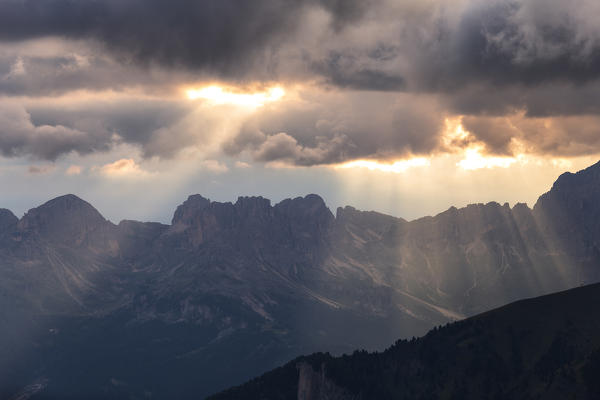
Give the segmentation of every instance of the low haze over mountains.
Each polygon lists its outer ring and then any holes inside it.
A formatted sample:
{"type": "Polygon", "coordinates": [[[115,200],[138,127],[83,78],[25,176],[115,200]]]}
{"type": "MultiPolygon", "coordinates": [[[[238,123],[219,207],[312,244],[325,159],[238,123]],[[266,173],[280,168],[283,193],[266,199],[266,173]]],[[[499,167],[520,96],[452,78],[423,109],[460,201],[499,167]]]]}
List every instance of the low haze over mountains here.
{"type": "MultiPolygon", "coordinates": [[[[363,212],[350,207],[337,209],[335,216],[318,195],[292,199],[273,205],[262,197],[240,198],[234,203],[217,203],[194,194],[176,209],[171,225],[125,221],[115,225],[103,218],[90,204],[72,195],[59,197],[29,211],[21,220],[7,210],[0,210],[0,318],[6,328],[0,335],[0,398],[199,398],[262,373],[301,354],[318,351],[349,352],[357,348],[383,349],[399,338],[421,335],[434,326],[463,318],[521,299],[600,281],[600,163],[576,174],[564,173],[531,210],[525,205],[478,204],[409,222],[374,212],[363,212]]],[[[419,345],[398,345],[396,351],[416,351],[419,345]]]]}

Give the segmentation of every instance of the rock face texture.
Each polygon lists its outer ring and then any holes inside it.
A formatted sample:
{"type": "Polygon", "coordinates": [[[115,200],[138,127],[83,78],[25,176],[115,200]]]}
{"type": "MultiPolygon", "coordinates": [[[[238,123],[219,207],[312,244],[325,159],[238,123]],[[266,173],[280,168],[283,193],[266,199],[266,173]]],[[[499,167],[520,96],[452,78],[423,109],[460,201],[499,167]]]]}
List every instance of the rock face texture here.
{"type": "Polygon", "coordinates": [[[561,175],[550,192],[542,196],[532,210],[525,205],[477,204],[412,221],[346,207],[333,214],[317,194],[286,200],[274,205],[263,197],[241,197],[234,203],[218,203],[194,194],[176,209],[170,225],[122,220],[117,226],[106,219],[88,203],[72,195],[62,196],[28,212],[20,220],[7,210],[0,210],[0,318],[9,328],[0,333],[0,398],[9,398],[40,379],[44,382],[42,393],[50,397],[86,397],[98,393],[111,397],[198,398],[254,376],[299,355],[316,351],[347,352],[357,348],[382,349],[400,337],[419,336],[435,325],[463,318],[520,299],[600,281],[600,163],[578,173],[561,175]]]}
{"type": "Polygon", "coordinates": [[[0,232],[2,232],[14,230],[15,225],[19,222],[18,218],[9,210],[5,209],[0,209],[0,232]]]}
{"type": "Polygon", "coordinates": [[[348,391],[339,387],[330,379],[326,375],[325,367],[323,364],[320,371],[315,371],[311,365],[305,362],[301,362],[297,364],[298,372],[298,387],[297,400],[354,400],[358,398],[348,391]]]}

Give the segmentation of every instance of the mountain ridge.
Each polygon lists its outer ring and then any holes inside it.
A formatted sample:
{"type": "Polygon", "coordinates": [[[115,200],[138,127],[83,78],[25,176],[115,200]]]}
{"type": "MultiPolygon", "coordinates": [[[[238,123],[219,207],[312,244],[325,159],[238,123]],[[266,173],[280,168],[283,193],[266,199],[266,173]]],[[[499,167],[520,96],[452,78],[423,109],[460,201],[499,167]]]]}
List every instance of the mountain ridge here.
{"type": "Polygon", "coordinates": [[[206,400],[234,400],[252,398],[271,400],[301,399],[310,400],[413,399],[417,398],[464,399],[496,398],[529,399],[537,398],[552,399],[574,398],[583,399],[596,399],[600,392],[596,379],[600,368],[600,318],[587,305],[600,301],[600,283],[543,296],[521,300],[458,322],[434,328],[421,338],[409,340],[399,340],[382,352],[370,354],[360,350],[337,358],[323,353],[303,356],[246,383],[210,397],[206,400]]]}
{"type": "Polygon", "coordinates": [[[600,183],[596,178],[597,165],[572,184],[567,177],[534,210],[519,202],[512,207],[494,202],[474,204],[459,209],[454,206],[437,215],[411,221],[351,207],[338,208],[334,214],[317,194],[288,199],[274,205],[263,197],[239,197],[236,202],[213,202],[199,195],[192,195],[174,211],[172,225],[124,220],[115,226],[84,200],[69,195],[33,210],[18,222],[6,212],[7,229],[0,228],[0,297],[0,318],[13,323],[11,336],[24,342],[12,347],[0,340],[0,370],[10,370],[12,375],[0,376],[0,390],[13,382],[25,387],[41,377],[47,380],[46,395],[57,397],[85,397],[91,391],[108,390],[113,398],[141,396],[147,391],[160,398],[182,398],[208,394],[255,376],[299,355],[325,350],[337,355],[358,348],[381,350],[400,337],[420,336],[434,326],[471,316],[525,297],[540,295],[600,281],[599,231],[584,216],[600,213],[600,183]],[[36,377],[26,362],[19,368],[12,364],[14,348],[24,349],[21,358],[38,367],[36,377]],[[80,371],[92,371],[73,386],[67,378],[80,371]],[[552,213],[574,221],[567,230],[552,217],[552,213]],[[157,366],[138,369],[127,368],[128,364],[157,366]],[[563,190],[563,185],[574,185],[573,190],[563,190]],[[127,385],[112,385],[113,378],[127,385]],[[171,371],[159,376],[165,365],[171,371]],[[207,377],[198,382],[194,373],[207,377]]]}
{"type": "MultiPolygon", "coordinates": [[[[14,216],[20,221],[31,211],[40,209],[40,207],[48,206],[54,202],[69,199],[73,201],[87,204],[105,220],[116,226],[123,222],[133,221],[134,222],[159,224],[163,225],[175,225],[181,217],[179,214],[190,200],[202,199],[205,203],[207,208],[211,205],[217,205],[222,206],[239,204],[244,202],[251,203],[256,200],[264,201],[272,208],[297,200],[318,199],[318,202],[322,202],[335,218],[338,218],[339,212],[354,211],[361,213],[366,213],[376,216],[397,220],[404,222],[414,222],[422,219],[435,218],[448,212],[463,210],[475,206],[487,206],[501,204],[495,201],[469,203],[462,207],[450,206],[446,209],[435,214],[425,215],[408,220],[400,216],[389,214],[374,210],[361,210],[351,205],[340,206],[336,208],[335,212],[325,204],[324,199],[317,194],[310,193],[303,196],[291,197],[283,199],[277,203],[271,205],[272,201],[261,196],[238,196],[236,202],[226,201],[214,201],[200,194],[195,194],[189,195],[187,200],[175,208],[173,216],[169,224],[163,222],[143,220],[122,219],[118,223],[114,223],[107,219],[89,202],[82,198],[74,194],[66,194],[55,197],[36,207],[31,208],[20,218],[16,217],[12,210],[3,208],[0,212],[5,213],[9,213],[14,216]]],[[[505,202],[501,206],[508,207],[512,210],[522,207],[533,210],[527,203],[517,202],[511,208],[509,203],[505,202]]],[[[567,172],[561,175],[576,175],[569,172],[567,172]]],[[[204,209],[202,206],[198,211],[204,209]]]]}

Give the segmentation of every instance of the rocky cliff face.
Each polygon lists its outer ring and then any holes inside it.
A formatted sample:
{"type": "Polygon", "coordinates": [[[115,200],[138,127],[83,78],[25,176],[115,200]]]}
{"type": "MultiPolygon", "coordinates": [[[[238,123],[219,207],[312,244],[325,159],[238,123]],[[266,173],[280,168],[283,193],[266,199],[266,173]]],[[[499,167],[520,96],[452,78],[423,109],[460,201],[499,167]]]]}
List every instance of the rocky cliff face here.
{"type": "Polygon", "coordinates": [[[550,191],[540,197],[534,208],[534,214],[541,230],[549,233],[548,241],[555,251],[560,252],[564,263],[582,265],[585,277],[591,276],[598,280],[597,260],[600,254],[600,205],[598,201],[600,194],[600,162],[575,174],[571,173],[565,173],[558,178],[550,191]]]}
{"type": "Polygon", "coordinates": [[[14,229],[19,220],[18,219],[10,210],[4,209],[0,209],[0,232],[5,232],[14,229]]]}
{"type": "Polygon", "coordinates": [[[99,253],[116,254],[118,245],[115,239],[116,227],[104,218],[93,206],[74,195],[66,195],[54,199],[36,208],[29,210],[17,224],[16,236],[20,240],[36,241],[40,243],[51,243],[58,247],[81,248],[99,253]]]}
{"type": "MultiPolygon", "coordinates": [[[[30,361],[45,371],[53,371],[44,390],[59,397],[69,394],[83,396],[89,388],[110,387],[114,394],[137,395],[147,390],[158,396],[184,397],[184,393],[206,393],[240,381],[302,353],[323,350],[341,352],[357,348],[382,349],[397,338],[421,334],[435,325],[467,316],[516,300],[600,280],[599,229],[596,216],[600,215],[600,164],[574,175],[562,175],[550,192],[542,196],[533,210],[524,205],[476,204],[460,209],[452,208],[438,215],[410,221],[348,207],[337,209],[335,217],[318,195],[285,200],[275,206],[262,197],[241,197],[234,203],[213,202],[199,195],[192,195],[175,211],[171,225],[125,221],[115,225],[105,219],[89,203],[68,194],[29,211],[20,221],[8,211],[0,211],[0,294],[5,300],[0,307],[6,318],[25,315],[36,327],[27,348],[42,349],[49,362],[30,361]],[[147,369],[136,374],[126,369],[122,358],[130,345],[141,350],[129,362],[144,363],[143,354],[151,354],[158,364],[175,370],[153,387],[145,387],[147,369]],[[94,378],[70,389],[66,379],[73,367],[60,355],[67,347],[82,366],[90,365],[97,351],[89,348],[93,341],[110,361],[95,363],[94,378]],[[197,384],[190,371],[201,371],[208,379],[197,384]],[[124,365],[117,377],[105,375],[117,364],[124,365]],[[111,378],[128,385],[112,385],[111,378]],[[168,392],[174,387],[182,388],[180,393],[168,392]],[[114,332],[103,337],[95,332],[114,332]]],[[[21,383],[34,379],[23,366],[21,383]]],[[[0,368],[16,370],[8,357],[0,368]]]]}
{"type": "Polygon", "coordinates": [[[321,364],[321,369],[316,372],[308,362],[300,362],[297,364],[298,374],[298,387],[297,400],[358,400],[358,396],[353,395],[348,391],[341,388],[337,385],[329,378],[327,377],[324,364],[321,364]]]}
{"type": "Polygon", "coordinates": [[[73,195],[66,195],[54,199],[36,208],[29,210],[19,222],[19,230],[30,233],[36,233],[50,240],[65,241],[72,239],[79,239],[89,233],[100,230],[109,224],[96,209],[86,202],[73,195]]]}

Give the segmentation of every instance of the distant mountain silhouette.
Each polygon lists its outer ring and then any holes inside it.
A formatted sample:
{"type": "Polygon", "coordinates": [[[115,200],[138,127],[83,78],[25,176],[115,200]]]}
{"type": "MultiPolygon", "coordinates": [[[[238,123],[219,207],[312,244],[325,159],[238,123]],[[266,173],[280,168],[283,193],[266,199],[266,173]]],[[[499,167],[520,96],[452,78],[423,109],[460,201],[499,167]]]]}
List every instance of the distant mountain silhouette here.
{"type": "Polygon", "coordinates": [[[434,326],[463,318],[518,300],[600,281],[600,163],[576,174],[563,174],[532,210],[525,205],[476,204],[412,221],[346,207],[332,213],[317,194],[285,200],[275,205],[261,197],[241,197],[234,203],[218,203],[194,194],[176,209],[171,225],[128,221],[112,224],[88,203],[73,195],[62,196],[28,212],[19,220],[9,210],[0,210],[0,318],[6,328],[0,334],[0,398],[9,398],[23,390],[34,390],[36,398],[109,397],[197,398],[241,382],[300,355],[326,350],[336,355],[359,348],[381,350],[399,338],[422,335],[434,326]]]}
{"type": "Polygon", "coordinates": [[[209,400],[240,400],[244,399],[289,400],[429,399],[597,399],[600,395],[598,376],[600,372],[600,316],[593,305],[600,303],[600,285],[596,284],[582,288],[522,301],[458,322],[434,329],[422,338],[410,340],[400,340],[384,352],[374,353],[359,351],[337,358],[321,353],[299,358],[243,385],[214,396],[209,400]]]}

